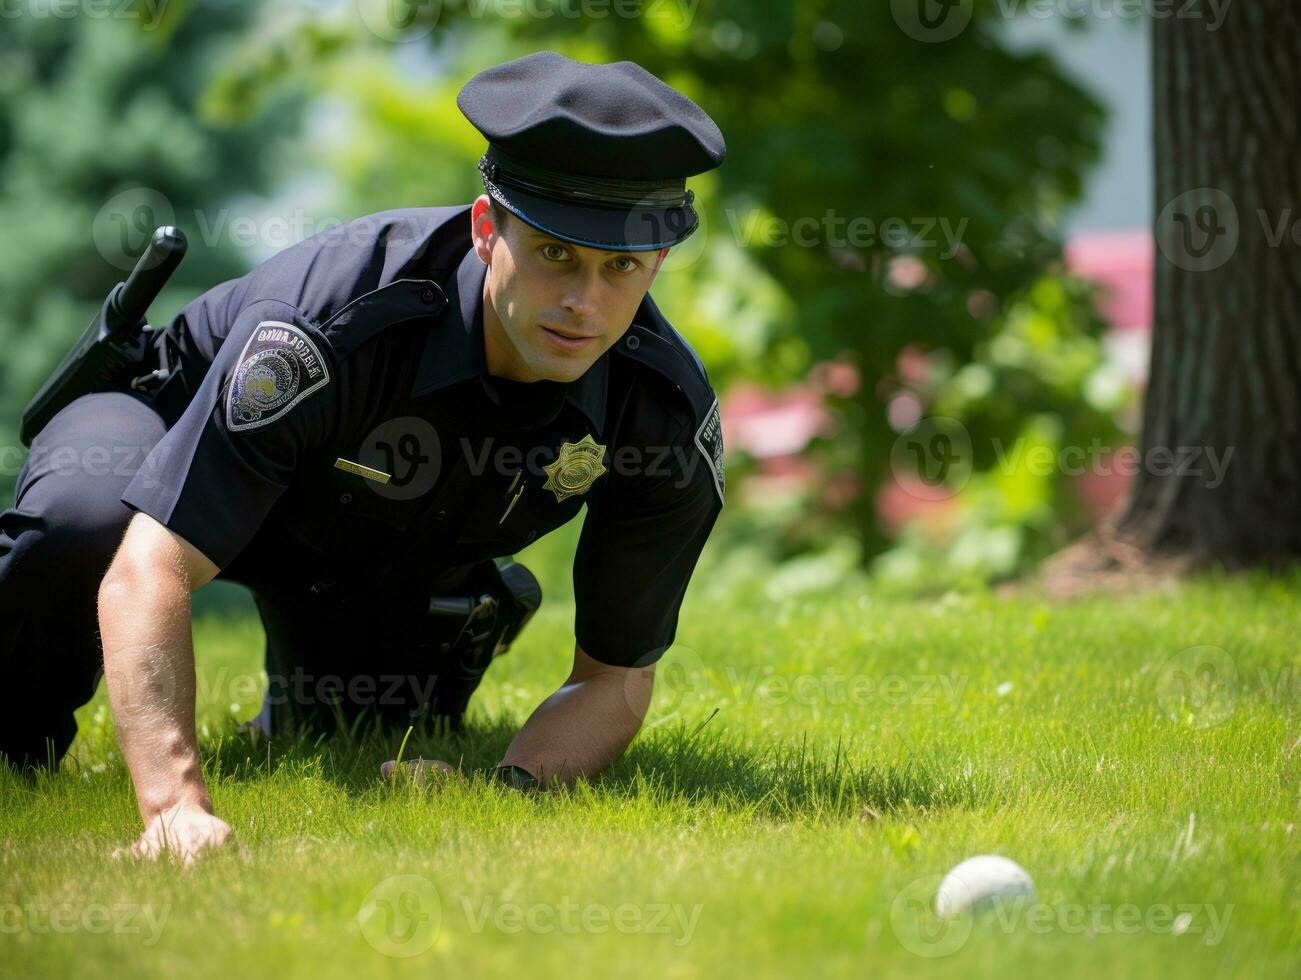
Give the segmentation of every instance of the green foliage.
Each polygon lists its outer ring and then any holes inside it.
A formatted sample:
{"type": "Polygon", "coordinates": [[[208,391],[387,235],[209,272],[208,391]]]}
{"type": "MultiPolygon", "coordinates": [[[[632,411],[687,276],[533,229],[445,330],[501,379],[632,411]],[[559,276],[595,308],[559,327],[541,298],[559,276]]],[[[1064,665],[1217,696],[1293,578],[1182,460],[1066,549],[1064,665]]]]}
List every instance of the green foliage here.
{"type": "Polygon", "coordinates": [[[112,286],[122,279],[156,225],[177,222],[190,238],[191,251],[154,311],[155,323],[210,286],[245,271],[245,261],[233,243],[205,236],[197,216],[220,208],[230,194],[255,192],[269,183],[271,158],[266,151],[295,124],[295,98],[277,94],[274,113],[253,124],[231,127],[207,119],[199,109],[211,75],[239,40],[249,18],[236,5],[177,4],[166,7],[160,23],[142,17],[6,17],[0,39],[0,224],[7,231],[0,239],[0,350],[6,352],[0,370],[0,499],[6,499],[22,457],[16,433],[22,407],[80,334],[112,286]]]}
{"type": "Polygon", "coordinates": [[[1106,463],[1105,457],[1091,454],[1094,447],[1120,448],[1129,440],[1116,419],[1132,403],[1133,393],[1104,362],[1099,336],[1102,327],[1091,313],[1088,285],[1053,270],[1016,297],[992,325],[989,337],[975,345],[967,362],[961,364],[947,352],[928,358],[926,375],[918,385],[902,385],[897,391],[916,398],[923,414],[958,420],[969,436],[973,474],[963,487],[954,487],[947,511],[929,515],[910,524],[874,564],[879,585],[915,592],[933,592],[1022,576],[1089,524],[1078,494],[1078,469],[1088,475],[1091,462],[1106,463]]]}

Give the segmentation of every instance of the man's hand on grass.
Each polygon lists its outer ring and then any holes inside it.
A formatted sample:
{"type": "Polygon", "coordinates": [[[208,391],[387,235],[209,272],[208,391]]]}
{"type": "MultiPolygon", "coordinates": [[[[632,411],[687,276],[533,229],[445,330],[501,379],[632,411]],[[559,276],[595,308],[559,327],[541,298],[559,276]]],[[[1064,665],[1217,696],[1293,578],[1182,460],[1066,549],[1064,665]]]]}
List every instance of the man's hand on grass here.
{"type": "Polygon", "coordinates": [[[127,850],[121,850],[115,855],[156,860],[165,852],[173,853],[187,866],[204,851],[223,845],[231,833],[231,826],[201,806],[190,803],[182,803],[160,813],[151,820],[137,841],[127,850]]]}
{"type": "MultiPolygon", "coordinates": [[[[460,776],[458,770],[449,764],[438,760],[426,760],[417,758],[402,763],[412,781],[419,787],[434,779],[444,780],[460,776]]],[[[395,759],[381,764],[381,776],[388,781],[393,778],[397,763],[395,759]]]]}

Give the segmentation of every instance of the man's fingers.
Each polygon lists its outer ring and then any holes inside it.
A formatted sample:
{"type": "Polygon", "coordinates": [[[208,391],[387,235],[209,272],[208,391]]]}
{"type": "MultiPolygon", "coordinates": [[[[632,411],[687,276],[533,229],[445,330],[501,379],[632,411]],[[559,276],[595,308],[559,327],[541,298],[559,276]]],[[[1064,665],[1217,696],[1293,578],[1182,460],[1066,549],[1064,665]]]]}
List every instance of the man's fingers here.
{"type": "Polygon", "coordinates": [[[205,851],[223,845],[231,833],[228,825],[209,814],[167,814],[156,817],[130,848],[120,847],[112,855],[118,858],[129,856],[138,859],[158,860],[165,852],[179,858],[186,867],[205,851]]]}
{"type": "Polygon", "coordinates": [[[110,853],[110,857],[115,861],[138,860],[146,858],[153,858],[157,856],[157,848],[149,831],[147,831],[131,843],[117,846],[110,853]]]}
{"type": "MultiPolygon", "coordinates": [[[[414,759],[402,763],[408,777],[418,786],[424,786],[428,778],[445,778],[459,775],[456,769],[447,763],[437,760],[414,759]]],[[[394,777],[397,764],[394,759],[381,764],[381,776],[388,781],[394,777]]]]}
{"type": "Polygon", "coordinates": [[[147,831],[130,847],[130,855],[136,859],[156,860],[161,852],[162,848],[154,833],[147,831]]]}

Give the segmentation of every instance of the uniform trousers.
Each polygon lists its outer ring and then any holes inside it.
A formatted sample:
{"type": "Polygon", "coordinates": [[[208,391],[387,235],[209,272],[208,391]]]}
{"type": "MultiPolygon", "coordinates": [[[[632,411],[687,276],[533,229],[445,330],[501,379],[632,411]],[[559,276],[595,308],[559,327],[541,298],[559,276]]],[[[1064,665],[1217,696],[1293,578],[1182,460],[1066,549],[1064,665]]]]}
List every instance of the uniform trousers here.
{"type": "MultiPolygon", "coordinates": [[[[104,670],[97,611],[98,588],[134,513],[119,498],[167,427],[146,397],[119,391],[84,395],[64,408],[36,438],[18,480],[14,506],[0,514],[0,677],[8,690],[0,711],[0,756],[19,769],[58,763],[78,731],[73,712],[92,698],[104,670]]],[[[462,677],[446,657],[460,627],[429,616],[431,592],[418,586],[374,592],[328,587],[288,574],[273,587],[252,589],[266,635],[265,660],[269,686],[258,724],[267,732],[293,724],[325,730],[372,716],[383,723],[405,724],[452,701],[460,708],[479,679],[462,677]]],[[[496,582],[492,561],[439,573],[440,594],[476,593],[496,582]]]]}

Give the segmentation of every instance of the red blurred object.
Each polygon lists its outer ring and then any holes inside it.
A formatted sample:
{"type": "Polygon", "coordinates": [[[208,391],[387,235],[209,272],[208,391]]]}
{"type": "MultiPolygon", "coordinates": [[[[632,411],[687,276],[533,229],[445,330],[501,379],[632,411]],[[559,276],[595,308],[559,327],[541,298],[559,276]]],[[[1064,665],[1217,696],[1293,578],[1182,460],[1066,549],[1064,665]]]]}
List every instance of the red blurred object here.
{"type": "MultiPolygon", "coordinates": [[[[834,427],[833,420],[822,404],[828,380],[823,376],[821,385],[816,379],[778,392],[743,382],[733,385],[723,400],[722,409],[725,445],[735,448],[762,462],[800,454],[815,437],[832,434],[834,427]]],[[[844,375],[828,375],[837,384],[846,384],[844,375]]]]}
{"type": "Polygon", "coordinates": [[[1101,458],[1096,472],[1086,472],[1075,479],[1074,484],[1075,490],[1090,519],[1096,521],[1104,517],[1121,505],[1127,495],[1131,479],[1128,473],[1115,471],[1116,454],[1101,458]]]}
{"type": "Polygon", "coordinates": [[[947,528],[956,515],[954,496],[945,488],[932,488],[913,478],[901,480],[888,480],[879,490],[876,497],[876,510],[883,529],[890,534],[895,534],[907,524],[923,520],[932,528],[938,531],[947,528]]]}
{"type": "Polygon", "coordinates": [[[1072,273],[1103,286],[1103,293],[1099,303],[1099,313],[1117,330],[1150,330],[1153,309],[1152,290],[1155,248],[1151,233],[1144,229],[1124,231],[1081,234],[1072,239],[1065,248],[1066,265],[1072,273]]]}
{"type": "MultiPolygon", "coordinates": [[[[825,475],[820,467],[801,455],[814,438],[835,435],[834,419],[824,406],[826,398],[854,398],[863,381],[854,363],[832,359],[815,365],[804,382],[777,392],[743,382],[732,387],[722,401],[724,436],[727,448],[739,450],[758,461],[758,471],[745,493],[758,498],[791,492],[805,492],[821,481],[819,500],[833,508],[847,507],[861,492],[861,481],[856,474],[825,475]]],[[[1146,350],[1152,315],[1152,285],[1155,251],[1150,230],[1139,229],[1079,234],[1064,249],[1069,272],[1100,284],[1099,312],[1113,328],[1106,340],[1108,356],[1132,382],[1141,384],[1146,374],[1146,350]]],[[[890,480],[878,492],[875,503],[883,527],[892,534],[911,521],[922,521],[939,533],[956,517],[957,509],[947,490],[890,480]]],[[[1103,459],[1095,470],[1074,479],[1076,492],[1090,516],[1096,520],[1118,505],[1128,491],[1129,478],[1103,459]]],[[[896,359],[897,381],[918,392],[924,391],[931,369],[928,356],[919,346],[909,344],[896,359]]],[[[917,270],[902,264],[897,269],[900,287],[913,288],[923,285],[917,270]]],[[[992,296],[973,294],[973,316],[992,313],[992,296]]]]}
{"type": "MultiPolygon", "coordinates": [[[[1065,248],[1066,265],[1071,272],[1103,287],[1098,303],[1099,314],[1114,328],[1104,340],[1109,359],[1129,381],[1140,386],[1146,381],[1153,306],[1153,287],[1155,248],[1151,232],[1145,228],[1112,232],[1082,234],[1071,240],[1065,248]]],[[[1091,518],[1097,521],[1120,506],[1128,492],[1131,477],[1114,466],[1115,455],[1099,459],[1095,469],[1074,480],[1076,493],[1091,518]]]]}
{"type": "Polygon", "coordinates": [[[843,508],[859,494],[859,479],[853,474],[839,474],[829,477],[803,453],[815,438],[834,435],[836,421],[823,405],[828,397],[850,398],[858,391],[859,375],[855,365],[842,361],[827,361],[814,365],[805,382],[777,392],[743,382],[733,385],[721,402],[725,445],[748,455],[758,462],[758,472],[749,479],[743,492],[748,500],[759,500],[794,493],[807,493],[820,484],[819,500],[833,509],[843,508]]]}

